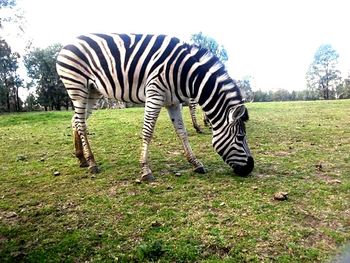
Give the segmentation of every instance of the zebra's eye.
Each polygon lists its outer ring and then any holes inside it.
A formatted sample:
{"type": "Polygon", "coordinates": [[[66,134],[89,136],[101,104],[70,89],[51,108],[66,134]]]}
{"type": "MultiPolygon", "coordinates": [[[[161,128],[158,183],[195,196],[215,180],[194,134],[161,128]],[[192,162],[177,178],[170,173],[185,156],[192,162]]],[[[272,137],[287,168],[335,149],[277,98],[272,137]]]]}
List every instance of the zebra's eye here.
{"type": "Polygon", "coordinates": [[[238,135],[236,136],[238,141],[240,141],[240,142],[244,140],[245,135],[238,135]]]}

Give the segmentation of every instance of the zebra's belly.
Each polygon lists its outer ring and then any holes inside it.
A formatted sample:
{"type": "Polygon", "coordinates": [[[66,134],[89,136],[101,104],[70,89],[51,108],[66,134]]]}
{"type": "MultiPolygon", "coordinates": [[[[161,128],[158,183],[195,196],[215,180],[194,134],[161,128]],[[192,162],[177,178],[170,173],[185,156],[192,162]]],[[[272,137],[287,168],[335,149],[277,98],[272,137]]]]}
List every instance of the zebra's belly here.
{"type": "Polygon", "coordinates": [[[130,87],[127,82],[123,87],[119,85],[108,85],[105,89],[103,85],[102,85],[96,81],[96,85],[98,90],[103,96],[103,97],[111,99],[115,99],[119,101],[138,104],[142,104],[146,101],[144,88],[142,87],[130,87]]]}

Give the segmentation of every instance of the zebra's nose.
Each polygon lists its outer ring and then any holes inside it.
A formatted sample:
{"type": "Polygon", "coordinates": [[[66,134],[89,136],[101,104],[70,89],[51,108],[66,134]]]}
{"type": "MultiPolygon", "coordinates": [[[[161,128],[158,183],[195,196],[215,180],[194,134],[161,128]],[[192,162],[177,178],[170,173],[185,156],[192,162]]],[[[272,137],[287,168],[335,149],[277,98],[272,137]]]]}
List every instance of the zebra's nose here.
{"type": "Polygon", "coordinates": [[[234,167],[234,171],[237,175],[242,176],[244,177],[249,175],[253,169],[254,167],[254,159],[252,157],[248,157],[247,164],[243,166],[238,166],[238,165],[234,167]]]}

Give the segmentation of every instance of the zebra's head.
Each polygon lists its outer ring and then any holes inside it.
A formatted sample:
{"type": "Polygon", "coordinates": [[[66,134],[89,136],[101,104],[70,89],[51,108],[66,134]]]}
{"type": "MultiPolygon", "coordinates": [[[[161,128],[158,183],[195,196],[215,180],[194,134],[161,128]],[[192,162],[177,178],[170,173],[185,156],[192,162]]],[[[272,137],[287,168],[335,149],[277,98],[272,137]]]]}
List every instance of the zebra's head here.
{"type": "Polygon", "coordinates": [[[249,118],[248,111],[244,105],[240,105],[232,108],[228,112],[221,124],[217,126],[213,126],[213,138],[212,142],[215,149],[227,164],[231,166],[236,174],[240,176],[246,176],[250,174],[254,167],[254,160],[252,156],[246,140],[246,134],[245,123],[249,118]]]}

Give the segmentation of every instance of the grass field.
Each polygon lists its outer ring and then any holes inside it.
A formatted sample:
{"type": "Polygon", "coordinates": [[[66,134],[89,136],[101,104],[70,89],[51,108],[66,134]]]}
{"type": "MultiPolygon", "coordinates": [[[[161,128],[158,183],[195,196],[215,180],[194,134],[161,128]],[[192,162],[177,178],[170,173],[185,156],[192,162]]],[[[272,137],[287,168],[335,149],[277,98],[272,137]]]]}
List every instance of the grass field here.
{"type": "Polygon", "coordinates": [[[350,238],[350,100],[332,101],[277,103],[252,103],[247,105],[250,115],[250,120],[247,125],[248,141],[255,159],[255,169],[249,178],[238,178],[212,149],[210,129],[198,136],[191,126],[187,108],[184,113],[193,150],[209,170],[205,175],[194,174],[182,153],[180,143],[164,110],[160,115],[150,153],[152,171],[158,179],[153,183],[136,184],[135,179],[140,177],[139,158],[141,141],[140,136],[143,112],[142,108],[96,111],[89,120],[92,149],[102,171],[93,177],[84,169],[79,167],[74,155],[70,125],[72,112],[25,113],[0,115],[0,262],[143,262],[148,261],[171,262],[329,262],[346,248],[350,238]],[[288,192],[288,199],[284,201],[274,201],[274,194],[279,191],[288,192]],[[61,175],[53,176],[57,170],[61,175]]]}

